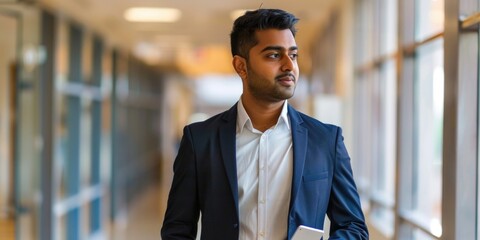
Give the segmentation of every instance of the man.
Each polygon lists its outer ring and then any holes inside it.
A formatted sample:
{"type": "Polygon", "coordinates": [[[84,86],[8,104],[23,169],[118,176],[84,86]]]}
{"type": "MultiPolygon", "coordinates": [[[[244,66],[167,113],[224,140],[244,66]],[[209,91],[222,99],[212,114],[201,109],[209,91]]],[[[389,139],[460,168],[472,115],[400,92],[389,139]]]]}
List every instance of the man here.
{"type": "Polygon", "coordinates": [[[235,21],[231,35],[232,63],[243,84],[243,92],[239,101],[229,110],[200,123],[195,123],[185,127],[178,155],[174,164],[174,176],[162,231],[162,239],[195,239],[197,232],[197,222],[201,214],[201,239],[209,240],[256,239],[268,239],[273,240],[290,239],[299,225],[323,229],[325,214],[331,219],[330,239],[368,239],[368,233],[352,174],[349,157],[344,145],[340,128],[322,123],[299,112],[288,105],[287,100],[293,96],[299,75],[297,60],[298,52],[294,36],[296,31],[294,26],[298,20],[291,14],[281,10],[269,9],[260,9],[255,11],[250,11],[235,21]]]}

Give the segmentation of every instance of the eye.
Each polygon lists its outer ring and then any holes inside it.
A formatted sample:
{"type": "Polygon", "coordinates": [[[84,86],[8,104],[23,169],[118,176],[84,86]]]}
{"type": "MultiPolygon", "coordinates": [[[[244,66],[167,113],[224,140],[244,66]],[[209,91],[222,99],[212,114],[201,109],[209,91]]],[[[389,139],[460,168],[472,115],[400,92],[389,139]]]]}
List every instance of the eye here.
{"type": "Polygon", "coordinates": [[[288,55],[290,56],[289,57],[293,60],[297,60],[298,56],[298,53],[292,53],[288,55]]]}
{"type": "Polygon", "coordinates": [[[278,53],[269,53],[271,54],[267,54],[267,58],[272,59],[276,59],[280,58],[280,54],[278,53]]]}

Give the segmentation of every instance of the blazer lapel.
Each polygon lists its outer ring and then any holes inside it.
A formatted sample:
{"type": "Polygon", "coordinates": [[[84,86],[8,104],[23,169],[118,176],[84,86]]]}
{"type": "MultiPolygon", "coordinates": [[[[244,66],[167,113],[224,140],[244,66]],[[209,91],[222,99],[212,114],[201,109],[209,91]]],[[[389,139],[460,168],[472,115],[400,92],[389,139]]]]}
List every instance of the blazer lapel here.
{"type": "Polygon", "coordinates": [[[239,213],[238,200],[238,184],[237,179],[236,156],[236,129],[237,107],[236,103],[223,117],[224,122],[219,129],[219,138],[221,154],[225,169],[235,203],[237,214],[239,213]]]}
{"type": "Polygon", "coordinates": [[[298,112],[289,105],[288,108],[288,113],[290,117],[292,132],[293,154],[293,173],[291,199],[290,207],[289,211],[291,212],[294,205],[299,188],[302,178],[305,161],[308,142],[308,129],[302,126],[303,121],[298,112]]]}

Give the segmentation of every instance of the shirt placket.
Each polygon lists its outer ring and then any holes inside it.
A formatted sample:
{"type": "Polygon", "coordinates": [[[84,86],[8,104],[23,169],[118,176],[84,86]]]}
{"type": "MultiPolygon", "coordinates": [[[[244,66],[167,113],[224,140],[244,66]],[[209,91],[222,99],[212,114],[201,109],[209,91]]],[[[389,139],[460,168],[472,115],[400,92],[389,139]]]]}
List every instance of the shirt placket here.
{"type": "Polygon", "coordinates": [[[268,178],[267,166],[268,154],[268,130],[261,135],[259,147],[259,163],[258,161],[259,174],[258,179],[259,177],[258,201],[258,239],[266,239],[267,212],[267,208],[266,203],[268,190],[268,186],[267,182],[268,178]]]}

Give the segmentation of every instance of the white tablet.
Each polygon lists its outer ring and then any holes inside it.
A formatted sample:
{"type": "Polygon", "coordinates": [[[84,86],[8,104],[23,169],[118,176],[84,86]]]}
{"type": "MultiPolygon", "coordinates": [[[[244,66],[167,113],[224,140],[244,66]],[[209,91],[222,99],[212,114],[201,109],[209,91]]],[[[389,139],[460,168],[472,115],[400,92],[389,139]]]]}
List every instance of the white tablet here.
{"type": "Polygon", "coordinates": [[[292,238],[292,240],[320,240],[323,235],[324,231],[319,229],[309,227],[302,225],[300,225],[297,229],[292,238]]]}

